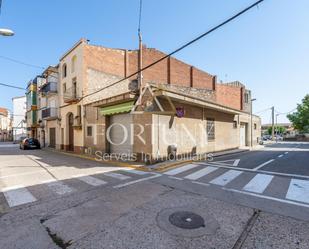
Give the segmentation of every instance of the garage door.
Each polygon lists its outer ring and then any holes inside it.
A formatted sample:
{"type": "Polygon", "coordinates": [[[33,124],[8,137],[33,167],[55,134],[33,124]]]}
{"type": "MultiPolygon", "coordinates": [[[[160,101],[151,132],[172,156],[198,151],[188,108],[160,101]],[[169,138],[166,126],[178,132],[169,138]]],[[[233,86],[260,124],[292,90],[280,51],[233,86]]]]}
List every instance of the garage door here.
{"type": "Polygon", "coordinates": [[[118,115],[114,115],[110,117],[110,132],[109,130],[110,138],[110,152],[119,154],[122,153],[131,154],[133,151],[133,146],[131,143],[131,131],[132,117],[134,117],[130,114],[120,114],[118,115]]]}
{"type": "Polygon", "coordinates": [[[246,146],[246,128],[245,124],[241,124],[240,127],[240,147],[242,147],[246,146]]]}

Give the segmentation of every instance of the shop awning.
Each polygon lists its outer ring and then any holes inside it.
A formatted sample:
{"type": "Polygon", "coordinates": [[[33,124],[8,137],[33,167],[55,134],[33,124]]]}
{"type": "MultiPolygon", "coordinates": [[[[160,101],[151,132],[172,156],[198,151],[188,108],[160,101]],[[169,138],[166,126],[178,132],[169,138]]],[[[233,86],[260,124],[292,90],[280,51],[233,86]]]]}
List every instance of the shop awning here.
{"type": "Polygon", "coordinates": [[[101,114],[106,116],[111,115],[122,113],[130,112],[134,104],[134,101],[129,101],[131,102],[127,102],[110,106],[104,107],[100,109],[100,112],[101,114]]]}

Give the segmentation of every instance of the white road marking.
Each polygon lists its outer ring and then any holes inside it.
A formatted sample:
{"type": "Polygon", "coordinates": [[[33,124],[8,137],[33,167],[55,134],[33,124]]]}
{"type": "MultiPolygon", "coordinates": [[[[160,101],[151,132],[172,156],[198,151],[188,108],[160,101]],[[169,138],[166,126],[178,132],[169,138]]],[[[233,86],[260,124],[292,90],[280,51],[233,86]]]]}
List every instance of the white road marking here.
{"type": "Polygon", "coordinates": [[[155,175],[148,177],[132,181],[122,184],[117,185],[112,188],[122,188],[126,186],[130,185],[144,181],[150,180],[151,179],[156,178],[161,176],[161,174],[155,174],[155,175]]]}
{"type": "Polygon", "coordinates": [[[243,194],[260,198],[265,199],[266,199],[283,203],[288,204],[304,207],[309,208],[309,205],[304,204],[295,202],[293,201],[286,200],[273,197],[269,196],[266,196],[254,193],[247,192],[239,190],[233,189],[231,189],[223,187],[222,189],[231,192],[239,193],[243,194]]]}
{"type": "Polygon", "coordinates": [[[183,180],[185,179],[177,177],[171,176],[168,177],[171,179],[179,180],[183,180]]]}
{"type": "Polygon", "coordinates": [[[277,157],[279,158],[283,157],[283,154],[282,154],[277,157]]]}
{"type": "Polygon", "coordinates": [[[240,159],[230,159],[232,160],[217,161],[209,162],[210,164],[214,164],[226,166],[234,166],[234,167],[238,166],[238,165],[240,161],[240,159]]]}
{"type": "Polygon", "coordinates": [[[213,167],[209,166],[207,167],[202,169],[186,176],[183,178],[191,180],[196,180],[218,169],[217,167],[213,167]]]}
{"type": "Polygon", "coordinates": [[[214,179],[209,183],[222,186],[224,186],[233,180],[241,174],[244,172],[240,171],[234,170],[230,170],[221,175],[214,179]]]}
{"type": "Polygon", "coordinates": [[[142,175],[149,174],[149,172],[142,171],[128,168],[124,168],[126,169],[120,169],[123,171],[139,175],[142,175]]]}
{"type": "Polygon", "coordinates": [[[273,176],[264,174],[257,174],[243,189],[243,190],[251,192],[259,193],[263,193],[272,180],[273,178],[273,176]]]}
{"type": "Polygon", "coordinates": [[[210,186],[210,184],[196,181],[192,181],[192,183],[204,186],[210,186]]]}
{"type": "Polygon", "coordinates": [[[240,161],[240,159],[236,159],[233,164],[233,166],[238,166],[238,165],[240,161]]]}
{"type": "Polygon", "coordinates": [[[69,193],[74,192],[74,190],[68,186],[63,183],[63,182],[55,180],[51,180],[47,181],[43,181],[42,183],[47,185],[52,191],[60,195],[68,194],[69,193]]]}
{"type": "Polygon", "coordinates": [[[128,176],[122,174],[110,172],[106,172],[108,173],[104,173],[104,175],[110,177],[115,178],[121,180],[126,180],[131,178],[132,177],[128,176]]]}
{"type": "Polygon", "coordinates": [[[263,167],[273,162],[275,160],[273,159],[272,159],[268,161],[263,163],[263,164],[260,165],[255,168],[254,169],[254,170],[258,170],[263,167]]]}
{"type": "Polygon", "coordinates": [[[198,165],[194,164],[190,164],[177,168],[173,169],[166,172],[164,172],[164,174],[169,175],[176,175],[183,172],[191,169],[195,167],[198,167],[198,165]]]}
{"type": "Polygon", "coordinates": [[[36,199],[25,187],[21,185],[19,185],[15,186],[6,188],[3,188],[2,191],[10,207],[18,206],[24,204],[36,201],[36,199]]]}
{"type": "Polygon", "coordinates": [[[288,154],[290,152],[286,152],[283,154],[288,154]]]}
{"type": "Polygon", "coordinates": [[[309,181],[306,180],[292,179],[286,196],[286,199],[308,203],[309,203],[309,181]]]}
{"type": "Polygon", "coordinates": [[[79,180],[84,182],[92,186],[99,186],[103,185],[108,183],[107,182],[97,178],[91,176],[85,175],[76,175],[72,177],[79,179],[77,180],[79,180]]]}

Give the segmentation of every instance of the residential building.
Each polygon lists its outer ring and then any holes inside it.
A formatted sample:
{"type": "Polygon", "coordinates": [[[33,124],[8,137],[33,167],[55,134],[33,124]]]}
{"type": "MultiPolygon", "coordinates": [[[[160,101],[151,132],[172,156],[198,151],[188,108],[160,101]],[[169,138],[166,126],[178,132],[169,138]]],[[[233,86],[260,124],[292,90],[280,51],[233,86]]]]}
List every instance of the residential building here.
{"type": "MultiPolygon", "coordinates": [[[[177,151],[176,155],[193,154],[202,154],[247,146],[251,144],[256,145],[260,136],[260,118],[252,115],[252,124],[250,115],[251,105],[251,93],[241,82],[217,83],[217,77],[169,56],[157,64],[144,70],[143,75],[142,91],[139,91],[136,72],[138,68],[139,56],[139,50],[113,49],[89,44],[87,40],[82,39],[60,58],[58,69],[58,81],[57,92],[58,102],[55,107],[59,107],[58,118],[54,120],[52,129],[55,128],[55,148],[78,153],[93,153],[97,151],[111,155],[122,154],[134,155],[134,160],[152,161],[158,159],[164,159],[169,156],[172,148],[177,151]]],[[[143,46],[142,53],[142,62],[144,67],[165,56],[161,51],[143,46]]],[[[39,94],[39,110],[46,110],[52,106],[44,102],[42,94],[39,94]]],[[[42,112],[39,121],[41,125],[40,131],[50,132],[43,120],[42,112]]],[[[45,88],[43,83],[39,89],[45,88]]]]}
{"type": "Polygon", "coordinates": [[[58,80],[58,66],[49,66],[41,75],[42,79],[41,82],[43,83],[38,86],[38,138],[40,142],[42,147],[48,146],[48,147],[56,148],[56,133],[60,130],[58,129],[59,123],[59,111],[58,80]]]}
{"type": "Polygon", "coordinates": [[[12,122],[10,112],[5,108],[1,108],[0,106],[0,141],[4,142],[5,141],[11,141],[12,139],[12,122]]]}
{"type": "Polygon", "coordinates": [[[26,125],[25,114],[26,116],[26,97],[24,96],[18,96],[20,97],[16,97],[12,98],[13,110],[12,133],[13,131],[13,140],[16,141],[20,140],[22,138],[27,136],[26,125]]]}
{"type": "Polygon", "coordinates": [[[38,77],[34,78],[36,79],[30,81],[27,86],[26,95],[26,116],[27,132],[27,136],[30,137],[37,138],[37,129],[38,125],[37,120],[37,85],[38,77]]]}

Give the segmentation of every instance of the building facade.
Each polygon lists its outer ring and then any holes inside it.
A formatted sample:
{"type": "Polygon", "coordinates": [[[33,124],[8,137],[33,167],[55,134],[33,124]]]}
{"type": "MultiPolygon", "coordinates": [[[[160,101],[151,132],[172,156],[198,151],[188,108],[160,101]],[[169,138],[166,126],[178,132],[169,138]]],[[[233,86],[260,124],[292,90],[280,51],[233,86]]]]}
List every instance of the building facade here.
{"type": "MultiPolygon", "coordinates": [[[[257,144],[260,136],[260,117],[250,115],[251,107],[251,93],[241,82],[217,83],[217,77],[194,67],[172,57],[168,57],[143,71],[142,92],[137,85],[139,54],[139,50],[114,49],[91,45],[83,38],[60,58],[59,65],[53,72],[58,72],[57,90],[53,96],[58,99],[58,104],[50,105],[42,101],[43,95],[39,94],[40,110],[55,107],[57,111],[51,132],[47,127],[47,122],[40,126],[45,131],[45,142],[47,133],[52,134],[52,147],[77,153],[95,153],[113,155],[125,154],[136,160],[147,160],[164,159],[169,156],[172,148],[177,155],[192,154],[200,154],[248,146],[257,144]]],[[[155,49],[143,47],[142,52],[143,68],[167,55],[155,49]]],[[[39,119],[39,123],[43,122],[42,113],[39,119]]]]}
{"type": "Polygon", "coordinates": [[[26,97],[24,96],[19,96],[21,97],[16,97],[12,98],[13,110],[12,133],[13,131],[13,141],[17,141],[27,136],[26,123],[26,118],[25,120],[27,106],[26,108],[26,97]]]}
{"type": "Polygon", "coordinates": [[[0,106],[0,141],[3,142],[12,141],[12,121],[10,113],[7,108],[1,108],[0,106]]]}

